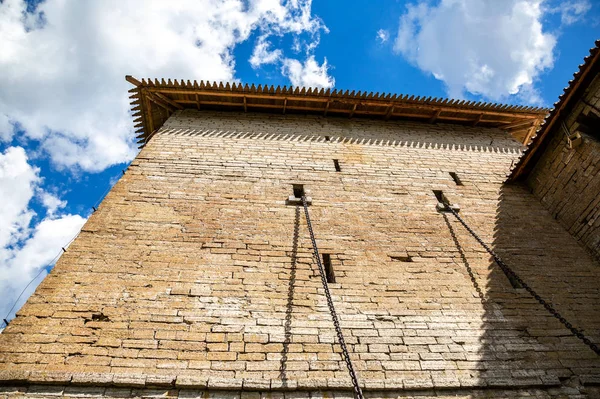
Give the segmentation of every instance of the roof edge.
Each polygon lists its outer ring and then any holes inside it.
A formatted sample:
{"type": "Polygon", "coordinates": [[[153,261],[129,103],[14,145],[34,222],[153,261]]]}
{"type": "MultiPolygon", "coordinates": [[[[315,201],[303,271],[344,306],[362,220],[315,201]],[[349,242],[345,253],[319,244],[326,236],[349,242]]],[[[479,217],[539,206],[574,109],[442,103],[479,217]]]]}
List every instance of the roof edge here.
{"type": "Polygon", "coordinates": [[[591,76],[592,80],[594,76],[590,75],[596,67],[600,66],[600,40],[595,40],[595,46],[588,50],[590,54],[584,58],[584,63],[580,65],[578,71],[573,74],[574,78],[570,81],[568,86],[563,89],[563,93],[559,96],[559,100],[556,102],[535,136],[509,174],[507,181],[516,181],[526,178],[541,156],[540,149],[544,148],[549,135],[553,127],[558,120],[563,117],[564,112],[569,110],[572,105],[574,105],[573,101],[577,101],[576,95],[580,93],[581,85],[591,76]]]}
{"type": "Polygon", "coordinates": [[[138,142],[142,147],[174,111],[187,108],[242,112],[298,113],[346,116],[350,118],[361,116],[387,120],[393,119],[418,120],[428,123],[450,123],[488,127],[500,127],[525,144],[530,138],[535,128],[548,113],[548,109],[533,106],[511,105],[421,96],[331,89],[260,85],[224,82],[145,79],[139,80],[127,74],[126,80],[136,87],[130,89],[131,106],[138,142]]]}

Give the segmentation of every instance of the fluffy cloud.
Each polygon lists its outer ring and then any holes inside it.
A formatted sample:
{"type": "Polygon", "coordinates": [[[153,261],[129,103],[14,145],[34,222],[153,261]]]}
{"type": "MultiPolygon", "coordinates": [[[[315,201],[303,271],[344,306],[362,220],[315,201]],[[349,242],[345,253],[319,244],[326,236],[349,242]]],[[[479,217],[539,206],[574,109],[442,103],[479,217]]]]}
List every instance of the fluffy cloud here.
{"type": "Polygon", "coordinates": [[[277,62],[281,59],[283,54],[280,49],[270,50],[271,44],[262,36],[257,42],[253,50],[252,56],[249,61],[253,68],[257,68],[264,64],[272,64],[277,62]]]}
{"type": "MultiPolygon", "coordinates": [[[[37,5],[37,9],[28,11],[24,0],[4,0],[0,5],[0,67],[3,77],[0,87],[0,140],[10,140],[18,129],[28,138],[38,141],[58,167],[77,167],[90,171],[99,171],[111,165],[130,160],[135,154],[131,121],[128,115],[127,83],[123,80],[126,74],[142,77],[192,78],[231,81],[235,74],[235,62],[232,51],[237,44],[248,39],[252,32],[258,31],[264,47],[268,36],[290,34],[296,39],[302,33],[308,36],[306,50],[310,51],[318,41],[319,32],[326,29],[318,18],[311,16],[311,0],[290,0],[284,3],[276,0],[190,0],[171,2],[156,0],[121,1],[117,0],[72,1],[48,0],[37,5]]],[[[260,59],[258,47],[256,63],[269,62],[269,57],[260,59]]]]}
{"type": "Polygon", "coordinates": [[[335,82],[334,78],[329,75],[327,60],[325,59],[322,65],[319,65],[314,56],[309,56],[304,63],[294,59],[285,59],[283,62],[282,73],[290,79],[292,85],[297,86],[324,88],[330,88],[334,86],[335,82]]]}
{"type": "MultiPolygon", "coordinates": [[[[39,183],[38,170],[27,163],[27,157],[23,148],[19,147],[10,147],[2,154],[0,154],[0,198],[2,198],[2,205],[0,209],[0,247],[4,248],[13,245],[21,238],[27,235],[27,229],[34,214],[28,207],[28,203],[34,194],[35,186],[39,183]]],[[[3,261],[2,254],[0,252],[0,261],[3,261]]]]}
{"type": "Polygon", "coordinates": [[[249,61],[252,67],[256,69],[265,64],[278,64],[281,69],[281,73],[288,78],[293,86],[300,86],[322,88],[329,88],[333,86],[335,81],[333,77],[329,75],[329,69],[326,58],[321,66],[316,60],[313,51],[319,43],[318,32],[311,35],[311,40],[302,42],[299,38],[295,38],[292,48],[297,52],[304,50],[307,59],[303,63],[297,59],[284,57],[284,54],[281,49],[271,49],[271,44],[263,35],[258,39],[253,51],[252,55],[249,61]]]}
{"type": "Polygon", "coordinates": [[[62,200],[50,193],[39,189],[39,194],[40,200],[46,209],[47,214],[50,216],[54,215],[58,209],[64,208],[67,204],[67,202],[62,200]]]}
{"type": "MultiPolygon", "coordinates": [[[[14,301],[29,281],[53,261],[62,248],[80,229],[86,219],[78,215],[56,215],[56,210],[65,205],[63,200],[40,190],[41,181],[38,169],[29,164],[27,156],[22,147],[9,147],[4,153],[0,153],[0,196],[3,200],[3,205],[0,209],[0,277],[0,317],[4,318],[12,306],[14,301]],[[36,227],[31,227],[31,221],[35,213],[30,207],[30,203],[34,197],[36,192],[40,192],[40,200],[47,209],[46,216],[36,227]]],[[[15,309],[19,309],[46,273],[42,272],[35,282],[30,285],[15,309]]]]}
{"type": "Polygon", "coordinates": [[[450,97],[462,97],[466,91],[496,100],[520,93],[524,99],[534,103],[538,98],[532,85],[539,74],[553,65],[553,50],[557,40],[553,35],[543,31],[541,20],[544,14],[541,0],[443,0],[435,6],[425,2],[409,5],[405,14],[401,16],[399,29],[394,49],[419,68],[445,83],[450,97]]]}

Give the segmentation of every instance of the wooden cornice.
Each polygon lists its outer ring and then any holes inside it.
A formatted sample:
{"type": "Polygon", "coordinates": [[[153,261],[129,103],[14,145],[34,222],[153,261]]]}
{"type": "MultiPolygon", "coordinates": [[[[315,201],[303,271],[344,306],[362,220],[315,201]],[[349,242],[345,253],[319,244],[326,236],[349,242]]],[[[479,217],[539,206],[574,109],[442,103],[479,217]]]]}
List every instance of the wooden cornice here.
{"type": "Polygon", "coordinates": [[[133,117],[137,123],[139,144],[144,145],[156,130],[162,126],[168,117],[178,110],[190,108],[201,110],[232,111],[237,112],[266,112],[283,114],[296,113],[352,118],[369,118],[385,120],[414,120],[426,123],[445,123],[505,129],[518,140],[524,144],[531,127],[542,121],[549,110],[542,108],[523,106],[503,105],[491,103],[380,93],[374,93],[312,88],[259,86],[236,83],[222,83],[161,80],[141,80],[126,75],[126,80],[135,86],[131,91],[133,117]]]}

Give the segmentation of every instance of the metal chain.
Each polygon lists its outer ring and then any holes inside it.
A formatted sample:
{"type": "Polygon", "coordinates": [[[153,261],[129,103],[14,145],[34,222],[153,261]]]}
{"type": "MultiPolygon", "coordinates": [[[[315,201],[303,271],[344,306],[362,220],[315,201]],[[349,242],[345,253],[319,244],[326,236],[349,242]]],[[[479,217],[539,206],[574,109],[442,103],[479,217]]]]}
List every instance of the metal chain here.
{"type": "Polygon", "coordinates": [[[455,231],[451,224],[449,219],[447,215],[443,213],[444,220],[448,227],[452,238],[458,251],[462,261],[466,268],[467,272],[474,287],[479,297],[482,304],[486,306],[487,301],[483,292],[468,261],[464,252],[459,242],[455,231]]]}
{"type": "Polygon", "coordinates": [[[328,285],[324,268],[321,261],[317,246],[308,210],[308,207],[305,195],[301,197],[303,205],[308,228],[315,258],[319,269],[321,280],[330,312],[336,332],[339,344],[342,350],[343,357],[347,367],[352,383],[356,399],[364,399],[362,391],[359,385],[357,376],[354,369],[344,338],[339,322],[328,285]]]}
{"type": "Polygon", "coordinates": [[[493,258],[503,272],[513,278],[535,299],[553,316],[559,320],[572,334],[578,338],[589,347],[598,355],[600,355],[600,348],[588,338],[579,330],[577,329],[568,321],[549,303],[541,297],[508,266],[467,224],[449,204],[445,204],[446,210],[451,212],[463,226],[482,246],[493,258]]]}

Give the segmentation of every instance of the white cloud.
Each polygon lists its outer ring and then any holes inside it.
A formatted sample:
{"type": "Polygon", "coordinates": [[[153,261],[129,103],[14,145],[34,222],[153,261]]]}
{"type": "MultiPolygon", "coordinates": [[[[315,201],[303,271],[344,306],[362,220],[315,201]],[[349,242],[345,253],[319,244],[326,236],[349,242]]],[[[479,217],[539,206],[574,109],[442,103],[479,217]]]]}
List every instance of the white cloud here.
{"type": "MultiPolygon", "coordinates": [[[[535,95],[533,84],[540,73],[553,66],[553,50],[557,40],[553,35],[543,31],[542,23],[543,11],[541,6],[542,0],[443,0],[436,7],[423,2],[407,6],[407,11],[400,19],[400,25],[394,48],[408,60],[446,84],[450,97],[462,97],[465,91],[498,100],[518,93],[524,88],[535,95]]],[[[535,101],[537,96],[533,95],[528,101],[535,101]]]]}
{"type": "MultiPolygon", "coordinates": [[[[83,217],[76,215],[56,215],[57,210],[65,205],[64,201],[40,189],[41,180],[38,169],[29,164],[25,150],[20,147],[10,147],[0,154],[0,197],[3,203],[0,209],[0,277],[0,317],[4,317],[21,291],[34,276],[50,263],[61,249],[79,230],[85,221],[83,217]],[[37,191],[40,195],[42,204],[47,208],[46,217],[33,229],[30,225],[35,212],[29,207],[30,203],[37,191]]],[[[20,307],[41,280],[42,275],[29,288],[15,309],[20,307]]]]}
{"type": "Polygon", "coordinates": [[[379,29],[377,32],[377,37],[378,41],[382,44],[387,42],[389,39],[389,35],[390,37],[389,31],[383,29],[379,29]]]}
{"type": "Polygon", "coordinates": [[[9,140],[13,133],[13,125],[9,119],[8,116],[1,112],[0,113],[0,141],[4,141],[9,140]]]}
{"type": "Polygon", "coordinates": [[[307,51],[318,42],[319,31],[327,31],[320,19],[311,16],[311,0],[292,0],[282,4],[276,0],[189,0],[173,2],[154,0],[121,1],[113,0],[74,1],[48,0],[39,4],[34,13],[27,13],[25,0],[6,0],[0,3],[0,68],[3,78],[0,84],[0,139],[9,140],[14,135],[13,127],[16,122],[28,138],[39,140],[55,164],[61,167],[77,166],[89,171],[99,171],[111,165],[130,160],[136,153],[128,110],[127,90],[131,87],[123,78],[127,74],[142,77],[156,77],[232,81],[235,75],[234,47],[246,40],[253,31],[259,31],[262,37],[307,34],[310,38],[306,45],[307,51]]]}
{"type": "Polygon", "coordinates": [[[591,4],[589,0],[574,0],[566,2],[559,2],[559,5],[556,7],[550,7],[547,12],[556,13],[560,13],[561,17],[561,23],[564,25],[570,25],[580,21],[591,8],[591,4]]]}
{"type": "MultiPolygon", "coordinates": [[[[28,234],[27,230],[34,213],[28,209],[28,203],[34,194],[35,186],[39,183],[38,170],[27,163],[27,157],[23,148],[19,147],[9,147],[4,153],[0,153],[0,198],[2,198],[2,204],[0,207],[0,247],[4,248],[8,246],[14,245],[16,241],[28,234]]],[[[0,252],[0,262],[3,260],[0,252]]]]}
{"type": "Polygon", "coordinates": [[[293,86],[297,86],[321,88],[329,88],[334,86],[335,82],[334,78],[329,75],[327,60],[325,59],[322,65],[319,65],[315,59],[311,54],[304,63],[294,59],[285,59],[283,62],[282,73],[289,78],[293,86]]]}
{"type": "Polygon", "coordinates": [[[48,215],[53,216],[57,210],[64,208],[67,204],[67,202],[62,200],[54,195],[48,192],[43,190],[39,190],[39,196],[42,203],[46,209],[48,215]]]}
{"type": "Polygon", "coordinates": [[[258,41],[253,50],[252,56],[249,61],[253,68],[257,68],[264,64],[272,64],[277,62],[281,59],[282,55],[282,51],[279,49],[273,50],[269,50],[270,44],[264,37],[260,37],[258,41]]]}

